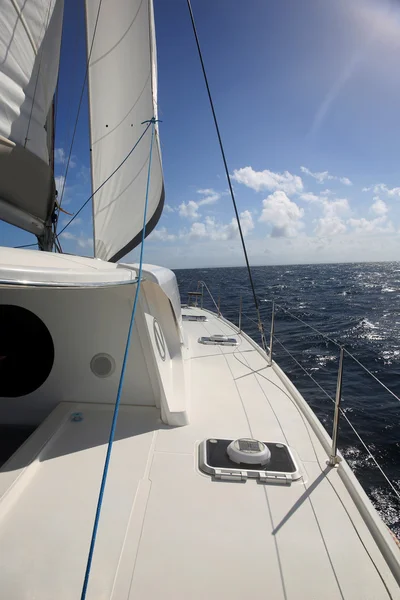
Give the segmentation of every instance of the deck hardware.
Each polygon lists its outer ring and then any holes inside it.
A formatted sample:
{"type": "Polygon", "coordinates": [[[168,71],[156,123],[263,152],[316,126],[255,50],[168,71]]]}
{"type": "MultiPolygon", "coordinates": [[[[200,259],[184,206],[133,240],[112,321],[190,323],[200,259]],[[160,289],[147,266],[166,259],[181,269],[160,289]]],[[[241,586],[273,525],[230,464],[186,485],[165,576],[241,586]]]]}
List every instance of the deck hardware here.
{"type": "Polygon", "coordinates": [[[211,476],[216,480],[224,480],[241,482],[252,479],[256,479],[258,483],[267,483],[290,485],[290,483],[301,478],[301,472],[289,447],[285,444],[273,442],[263,442],[247,439],[233,440],[210,438],[202,442],[199,446],[199,467],[202,472],[211,476]],[[256,444],[268,447],[271,457],[267,464],[244,462],[239,463],[232,459],[228,451],[229,447],[241,441],[250,443],[250,451],[245,444],[246,451],[252,452],[252,444],[256,444]]]}
{"type": "Polygon", "coordinates": [[[270,337],[269,358],[269,365],[272,365],[273,355],[273,343],[274,333],[275,313],[275,304],[273,300],[272,304],[271,323],[270,337]]]}
{"type": "Polygon", "coordinates": [[[83,419],[83,413],[81,412],[75,412],[71,414],[71,421],[74,422],[81,422],[83,419]]]}
{"type": "Polygon", "coordinates": [[[202,294],[201,292],[196,291],[194,292],[188,292],[188,306],[192,306],[196,308],[197,308],[198,298],[203,295],[202,294]]]}
{"type": "Polygon", "coordinates": [[[202,315],[196,315],[182,314],[182,320],[185,321],[192,321],[205,322],[208,320],[206,316],[202,315]]]}
{"type": "Polygon", "coordinates": [[[215,334],[207,337],[205,336],[199,338],[197,342],[206,345],[213,345],[234,346],[238,346],[238,342],[236,338],[229,337],[224,335],[215,334]]]}
{"type": "Polygon", "coordinates": [[[332,446],[329,461],[329,466],[335,466],[339,463],[341,459],[337,454],[337,445],[339,424],[340,410],[341,396],[342,388],[343,366],[344,352],[344,348],[340,346],[340,351],[338,373],[336,390],[335,405],[334,419],[332,437],[332,446]]]}

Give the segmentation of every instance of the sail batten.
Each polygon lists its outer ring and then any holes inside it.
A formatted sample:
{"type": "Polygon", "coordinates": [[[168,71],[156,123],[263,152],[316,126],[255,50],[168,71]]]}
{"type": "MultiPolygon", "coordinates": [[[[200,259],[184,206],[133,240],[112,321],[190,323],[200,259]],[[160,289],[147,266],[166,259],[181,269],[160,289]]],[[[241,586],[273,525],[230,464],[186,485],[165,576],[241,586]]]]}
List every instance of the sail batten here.
{"type": "MultiPolygon", "coordinates": [[[[152,0],[86,0],[86,21],[87,31],[90,130],[91,143],[92,189],[97,190],[126,158],[147,126],[143,122],[157,117],[156,52],[152,0]]],[[[118,260],[139,244],[141,239],[151,131],[149,130],[126,161],[93,198],[93,209],[95,256],[102,259],[114,261],[118,260]]],[[[164,200],[164,190],[158,128],[156,134],[152,164],[146,235],[154,228],[161,214],[164,200]]]]}

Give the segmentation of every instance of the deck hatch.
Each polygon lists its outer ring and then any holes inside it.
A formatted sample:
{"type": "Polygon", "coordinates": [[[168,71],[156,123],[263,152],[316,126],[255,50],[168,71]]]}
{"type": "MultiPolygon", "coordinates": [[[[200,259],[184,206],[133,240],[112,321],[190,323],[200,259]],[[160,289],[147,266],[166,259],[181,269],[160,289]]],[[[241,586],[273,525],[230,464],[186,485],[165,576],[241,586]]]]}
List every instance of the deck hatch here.
{"type": "Polygon", "coordinates": [[[190,321],[205,322],[208,320],[206,316],[202,315],[196,315],[182,314],[182,320],[185,321],[190,321]]]}
{"type": "Polygon", "coordinates": [[[238,346],[238,342],[236,338],[226,336],[224,335],[216,334],[208,337],[204,336],[199,338],[198,342],[205,345],[213,345],[234,346],[238,346]]]}
{"type": "Polygon", "coordinates": [[[252,448],[251,440],[216,439],[212,438],[201,442],[199,450],[199,464],[200,470],[212,476],[217,480],[245,481],[249,478],[255,478],[264,483],[281,483],[288,484],[300,478],[301,474],[291,451],[287,445],[277,442],[259,442],[267,447],[270,452],[270,458],[267,464],[239,462],[234,462],[228,454],[228,448],[237,441],[238,447],[247,448],[252,448]]]}

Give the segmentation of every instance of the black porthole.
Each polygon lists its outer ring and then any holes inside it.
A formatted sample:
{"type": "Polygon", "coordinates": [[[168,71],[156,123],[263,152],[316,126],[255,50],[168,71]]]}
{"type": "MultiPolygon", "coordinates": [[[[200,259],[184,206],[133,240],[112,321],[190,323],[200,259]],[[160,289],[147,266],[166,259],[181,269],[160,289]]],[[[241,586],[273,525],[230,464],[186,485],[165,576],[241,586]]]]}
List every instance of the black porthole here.
{"type": "Polygon", "coordinates": [[[32,312],[22,307],[11,305],[0,305],[0,397],[17,397],[26,395],[35,391],[45,382],[51,371],[54,360],[54,344],[49,330],[40,318],[32,312]]]}

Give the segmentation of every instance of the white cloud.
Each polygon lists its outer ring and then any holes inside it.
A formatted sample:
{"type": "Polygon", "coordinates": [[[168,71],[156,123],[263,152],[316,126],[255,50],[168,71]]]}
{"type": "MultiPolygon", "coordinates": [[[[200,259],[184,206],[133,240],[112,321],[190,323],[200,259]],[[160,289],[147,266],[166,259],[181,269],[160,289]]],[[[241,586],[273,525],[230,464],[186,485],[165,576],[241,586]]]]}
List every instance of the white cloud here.
{"type": "Polygon", "coordinates": [[[76,235],[68,231],[64,231],[66,232],[61,233],[60,237],[63,237],[64,239],[71,240],[76,240],[76,235]]]}
{"type": "Polygon", "coordinates": [[[393,232],[393,226],[391,222],[386,220],[388,216],[384,215],[371,220],[363,218],[357,219],[349,219],[348,224],[353,228],[356,233],[372,233],[393,232]]]}
{"type": "Polygon", "coordinates": [[[322,202],[322,199],[317,195],[313,193],[304,193],[300,195],[300,199],[307,202],[314,203],[318,202],[322,202]]]}
{"type": "Polygon", "coordinates": [[[179,215],[182,217],[192,219],[196,219],[200,217],[200,215],[198,211],[199,206],[197,202],[191,201],[187,202],[189,203],[182,202],[179,206],[179,215]]]}
{"type": "Polygon", "coordinates": [[[149,235],[148,240],[151,241],[172,241],[176,240],[176,235],[174,234],[170,234],[166,228],[167,227],[160,227],[160,228],[153,230],[153,232],[149,235]]]}
{"type": "Polygon", "coordinates": [[[381,199],[377,196],[375,197],[374,198],[374,203],[371,205],[370,210],[371,212],[377,214],[375,215],[381,216],[386,215],[389,209],[388,208],[387,204],[381,199]]]}
{"type": "Polygon", "coordinates": [[[346,231],[346,226],[343,222],[341,218],[334,214],[330,214],[317,220],[317,224],[315,228],[315,234],[319,237],[329,237],[337,235],[342,234],[346,231]]]}
{"type": "Polygon", "coordinates": [[[54,151],[54,160],[56,164],[65,164],[66,160],[65,152],[63,148],[56,148],[54,151]]]}
{"type": "MultiPolygon", "coordinates": [[[[69,226],[75,226],[82,225],[82,219],[79,217],[77,217],[71,222],[69,226]]],[[[61,222],[62,227],[66,226],[70,221],[70,219],[63,219],[62,224],[61,222]]]]}
{"type": "MultiPolygon", "coordinates": [[[[55,164],[62,164],[62,165],[67,163],[68,158],[63,148],[56,148],[54,151],[54,160],[55,164]]],[[[71,155],[69,162],[69,167],[73,168],[76,166],[75,157],[71,155]]]]}
{"type": "Polygon", "coordinates": [[[56,190],[58,191],[59,199],[60,199],[65,183],[65,177],[62,175],[60,175],[55,177],[55,182],[56,190]]]}
{"type": "Polygon", "coordinates": [[[232,178],[236,181],[258,192],[265,190],[270,191],[281,190],[287,194],[301,193],[303,189],[303,183],[300,176],[294,175],[287,171],[280,173],[275,173],[269,170],[259,171],[255,171],[252,167],[248,166],[234,171],[232,178]]]}
{"type": "Polygon", "coordinates": [[[315,194],[311,193],[305,193],[300,195],[300,199],[309,203],[314,204],[319,204],[324,212],[325,216],[333,216],[341,213],[345,213],[349,211],[350,207],[347,199],[343,199],[329,200],[326,196],[319,196],[315,194]]]}
{"type": "Polygon", "coordinates": [[[200,199],[197,203],[199,206],[204,205],[213,204],[218,201],[221,197],[221,194],[217,192],[212,189],[200,189],[196,192],[204,196],[204,197],[200,199]]]}
{"type": "Polygon", "coordinates": [[[285,192],[281,191],[276,191],[263,200],[263,209],[258,221],[268,223],[273,226],[271,237],[292,237],[296,235],[303,226],[303,224],[301,220],[304,214],[304,210],[295,203],[289,199],[285,192]]]}
{"type": "Polygon", "coordinates": [[[339,214],[347,213],[350,209],[350,207],[347,199],[338,199],[333,201],[323,200],[323,209],[326,216],[336,216],[339,214]]]}
{"type": "MultiPolygon", "coordinates": [[[[204,222],[197,222],[193,223],[188,234],[184,234],[180,237],[184,237],[195,240],[208,239],[214,241],[223,241],[235,239],[238,235],[238,226],[236,218],[232,218],[231,222],[227,224],[218,223],[214,217],[207,216],[204,222]]],[[[251,212],[247,210],[240,213],[240,222],[242,227],[242,231],[244,236],[248,235],[254,228],[254,224],[251,212]]]]}
{"type": "Polygon", "coordinates": [[[82,235],[78,238],[77,239],[78,246],[79,246],[82,248],[88,248],[92,247],[93,243],[93,239],[89,237],[85,237],[81,234],[82,235]]]}
{"type": "Polygon", "coordinates": [[[81,248],[92,248],[93,244],[93,239],[83,232],[78,235],[69,231],[65,231],[59,236],[64,239],[71,241],[75,241],[77,245],[81,248]]]}
{"type": "Polygon", "coordinates": [[[346,177],[339,177],[331,174],[327,171],[321,172],[313,172],[309,169],[307,167],[301,166],[300,169],[303,173],[313,178],[321,184],[327,180],[336,180],[340,181],[343,185],[351,186],[352,184],[351,180],[346,177]]]}
{"type": "Polygon", "coordinates": [[[301,166],[300,169],[303,173],[310,176],[318,181],[318,183],[322,184],[325,180],[331,180],[335,178],[334,176],[330,175],[328,171],[320,172],[314,172],[310,171],[307,167],[301,166]]]}
{"type": "MultiPolygon", "coordinates": [[[[196,192],[204,197],[197,201],[190,200],[187,203],[183,202],[179,205],[179,215],[182,217],[192,219],[192,220],[200,218],[199,208],[200,206],[213,204],[219,200],[223,194],[220,193],[208,188],[209,189],[200,189],[196,192]]],[[[175,209],[172,209],[167,212],[171,212],[175,209]]]]}
{"type": "Polygon", "coordinates": [[[170,213],[174,212],[174,208],[168,204],[166,204],[168,203],[164,204],[164,210],[166,213],[170,213]]]}
{"type": "Polygon", "coordinates": [[[200,222],[197,222],[193,223],[189,232],[188,237],[191,239],[199,239],[207,237],[207,232],[205,224],[200,222]]]}
{"type": "Polygon", "coordinates": [[[372,190],[375,194],[385,193],[386,194],[390,197],[396,197],[394,196],[400,197],[400,187],[389,188],[386,184],[382,183],[378,183],[369,187],[365,187],[361,190],[364,192],[367,192],[372,190]]]}

